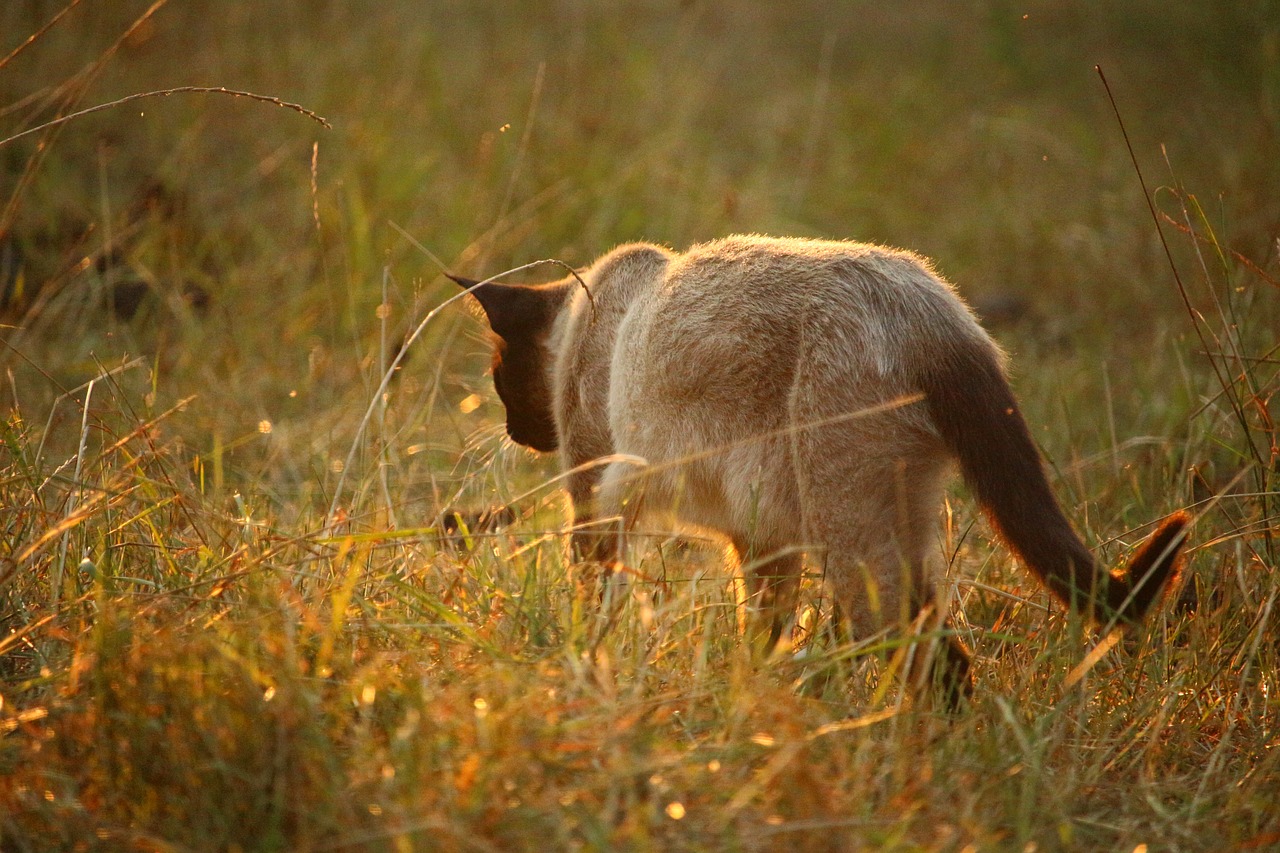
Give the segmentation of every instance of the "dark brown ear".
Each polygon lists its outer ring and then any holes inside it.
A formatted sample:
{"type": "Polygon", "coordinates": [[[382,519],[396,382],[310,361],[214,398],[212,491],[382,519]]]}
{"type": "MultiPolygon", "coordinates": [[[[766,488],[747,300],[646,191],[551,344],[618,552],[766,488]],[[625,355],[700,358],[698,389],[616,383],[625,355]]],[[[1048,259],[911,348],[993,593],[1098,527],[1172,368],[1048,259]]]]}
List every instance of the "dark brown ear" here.
{"type": "MultiPolygon", "coordinates": [[[[504,339],[509,341],[541,333],[554,317],[567,292],[567,287],[562,284],[544,285],[505,284],[497,282],[488,282],[470,292],[480,304],[493,331],[504,339]]],[[[476,287],[478,281],[450,274],[449,278],[466,288],[476,287]]]]}

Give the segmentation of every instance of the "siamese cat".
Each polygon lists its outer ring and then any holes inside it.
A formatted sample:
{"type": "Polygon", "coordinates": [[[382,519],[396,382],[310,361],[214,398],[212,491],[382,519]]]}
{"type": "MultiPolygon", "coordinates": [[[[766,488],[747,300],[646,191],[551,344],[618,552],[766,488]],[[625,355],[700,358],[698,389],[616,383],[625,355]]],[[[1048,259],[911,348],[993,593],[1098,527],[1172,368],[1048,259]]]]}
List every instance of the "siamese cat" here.
{"type": "MultiPolygon", "coordinates": [[[[742,562],[754,600],[773,616],[773,640],[794,608],[803,552],[821,569],[839,611],[856,638],[911,623],[933,600],[930,552],[936,552],[938,511],[948,473],[955,464],[1003,540],[1058,598],[1104,622],[1138,623],[1174,572],[1188,517],[1179,512],[1166,519],[1132,557],[1125,573],[1101,568],[1062,514],[1005,375],[1005,357],[952,287],[913,253],[860,243],[736,236],[696,246],[681,254],[650,244],[621,245],[580,274],[546,285],[521,285],[453,278],[473,291],[494,333],[492,374],[512,440],[540,452],[559,452],[575,514],[574,553],[617,567],[625,558],[625,537],[643,515],[658,511],[726,536],[742,562]]],[[[952,699],[971,690],[968,653],[955,638],[947,639],[935,664],[952,699]]]]}

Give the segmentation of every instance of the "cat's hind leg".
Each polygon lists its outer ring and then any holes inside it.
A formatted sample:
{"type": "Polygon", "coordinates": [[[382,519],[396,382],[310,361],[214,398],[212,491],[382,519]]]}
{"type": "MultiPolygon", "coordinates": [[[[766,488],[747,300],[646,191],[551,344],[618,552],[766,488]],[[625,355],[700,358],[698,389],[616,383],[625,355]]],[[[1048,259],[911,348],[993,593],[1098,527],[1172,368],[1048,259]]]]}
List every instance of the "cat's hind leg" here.
{"type": "MultiPolygon", "coordinates": [[[[793,447],[805,535],[853,640],[867,639],[882,631],[901,636],[943,630],[943,608],[938,606],[927,557],[935,543],[936,519],[948,462],[944,451],[904,413],[890,412],[831,426],[797,431],[793,447]]],[[[919,643],[908,646],[906,676],[909,686],[922,687],[936,678],[941,682],[945,702],[953,708],[970,692],[969,657],[961,644],[949,634],[936,643],[919,643]]]]}

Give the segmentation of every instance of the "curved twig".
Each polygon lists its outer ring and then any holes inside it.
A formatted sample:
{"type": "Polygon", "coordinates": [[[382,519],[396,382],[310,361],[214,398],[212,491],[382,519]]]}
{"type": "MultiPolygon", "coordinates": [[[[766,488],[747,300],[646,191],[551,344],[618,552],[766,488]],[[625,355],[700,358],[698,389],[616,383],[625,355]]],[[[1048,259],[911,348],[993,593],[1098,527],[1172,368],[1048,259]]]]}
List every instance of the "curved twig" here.
{"type": "Polygon", "coordinates": [[[90,107],[58,118],[23,131],[0,141],[0,147],[25,137],[87,115],[123,105],[140,99],[190,93],[203,94],[223,94],[235,97],[242,97],[271,104],[295,111],[317,122],[330,130],[333,126],[322,116],[295,103],[285,101],[276,97],[222,87],[185,86],[164,90],[136,93],[111,102],[90,107]]]}

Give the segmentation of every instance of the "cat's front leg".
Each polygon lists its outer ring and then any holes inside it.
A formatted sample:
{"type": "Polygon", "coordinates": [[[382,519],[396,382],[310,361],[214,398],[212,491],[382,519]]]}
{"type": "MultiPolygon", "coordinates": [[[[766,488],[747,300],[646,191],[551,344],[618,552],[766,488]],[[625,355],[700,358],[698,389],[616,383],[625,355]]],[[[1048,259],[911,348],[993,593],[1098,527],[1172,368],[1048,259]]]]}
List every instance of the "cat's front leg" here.
{"type": "Polygon", "coordinates": [[[610,471],[613,467],[635,469],[623,463],[612,463],[606,466],[597,466],[575,472],[568,481],[573,513],[573,523],[570,538],[570,554],[573,565],[587,569],[585,573],[579,573],[579,585],[596,589],[600,601],[610,600],[616,581],[626,574],[625,561],[625,535],[634,523],[636,513],[628,509],[636,504],[623,496],[629,477],[620,470],[610,471]]]}
{"type": "Polygon", "coordinates": [[[572,563],[608,563],[614,559],[616,550],[615,535],[605,520],[601,519],[598,507],[598,498],[601,476],[601,465],[575,471],[569,476],[567,484],[571,502],[573,521],[570,533],[570,555],[572,563]]]}
{"type": "Polygon", "coordinates": [[[626,562],[628,556],[627,535],[633,529],[641,513],[644,495],[642,470],[632,460],[616,460],[605,466],[586,513],[591,519],[592,541],[589,546],[591,558],[602,567],[602,596],[607,594],[614,583],[628,573],[626,562]]]}
{"type": "Polygon", "coordinates": [[[748,635],[753,643],[761,646],[766,654],[771,654],[776,650],[784,631],[795,615],[803,566],[802,554],[794,551],[760,555],[745,540],[735,537],[733,541],[747,588],[747,621],[748,635]]]}

